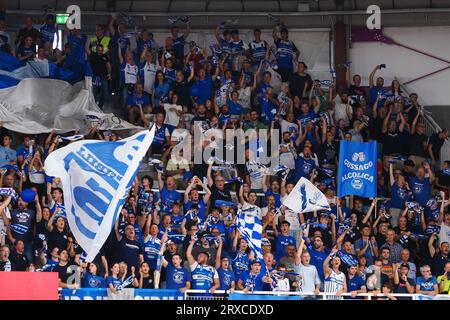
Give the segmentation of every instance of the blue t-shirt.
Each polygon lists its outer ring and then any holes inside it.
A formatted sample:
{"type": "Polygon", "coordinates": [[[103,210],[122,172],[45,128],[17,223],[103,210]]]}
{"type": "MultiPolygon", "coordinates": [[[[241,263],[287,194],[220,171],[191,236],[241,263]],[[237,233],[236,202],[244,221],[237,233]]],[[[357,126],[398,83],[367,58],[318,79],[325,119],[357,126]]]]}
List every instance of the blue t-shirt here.
{"type": "Polygon", "coordinates": [[[200,265],[196,262],[193,271],[191,267],[192,287],[192,289],[207,290],[211,289],[212,285],[213,287],[214,277],[217,272],[212,266],[206,265],[200,265]]]}
{"type": "Polygon", "coordinates": [[[309,180],[310,179],[310,175],[313,169],[316,167],[315,162],[313,159],[306,159],[299,155],[295,161],[295,179],[296,181],[300,180],[301,176],[309,180]]]}
{"type": "Polygon", "coordinates": [[[225,270],[221,267],[217,270],[219,277],[220,285],[219,290],[229,290],[231,287],[232,282],[235,281],[235,276],[232,270],[228,269],[229,270],[225,270]]]}
{"type": "MultiPolygon", "coordinates": [[[[349,275],[347,278],[347,292],[356,291],[360,290],[362,286],[365,286],[365,282],[362,278],[357,275],[354,276],[354,277],[350,279],[349,275]]],[[[356,298],[351,298],[353,299],[357,298],[355,297],[356,298]]]]}
{"type": "Polygon", "coordinates": [[[400,188],[397,183],[394,183],[391,188],[391,199],[389,202],[389,207],[394,208],[400,209],[404,209],[405,205],[405,203],[408,199],[408,190],[405,188],[400,188]]]}
{"type": "MultiPolygon", "coordinates": [[[[204,199],[199,199],[198,204],[197,202],[198,212],[198,217],[202,220],[204,221],[205,219],[205,214],[206,206],[203,200],[204,199]]],[[[193,203],[190,199],[188,202],[184,203],[184,206],[185,212],[189,211],[191,208],[193,203]]]]}
{"type": "Polygon", "coordinates": [[[294,245],[296,248],[296,241],[294,237],[290,236],[285,236],[282,234],[280,232],[276,240],[276,252],[275,259],[278,260],[286,256],[286,247],[289,245],[294,245]]]}
{"type": "Polygon", "coordinates": [[[91,275],[88,271],[85,275],[84,282],[84,287],[87,288],[105,288],[107,287],[105,279],[101,277],[96,275],[91,275]]]}
{"type": "Polygon", "coordinates": [[[0,147],[0,167],[10,163],[12,161],[17,161],[17,152],[13,149],[1,146],[0,147]]]}
{"type": "Polygon", "coordinates": [[[189,93],[198,104],[203,104],[207,101],[205,100],[211,99],[211,92],[213,87],[213,83],[212,79],[208,74],[204,80],[199,80],[195,81],[191,88],[189,93]]]}
{"type": "Polygon", "coordinates": [[[23,56],[27,56],[27,55],[31,54],[33,55],[31,59],[33,59],[36,54],[36,52],[35,47],[32,46],[29,48],[24,47],[26,46],[20,45],[17,51],[17,55],[23,56]]]}
{"type": "Polygon", "coordinates": [[[109,276],[106,281],[106,283],[109,287],[109,283],[110,285],[111,283],[116,290],[119,286],[121,286],[123,282],[122,282],[121,278],[116,278],[112,276],[109,276]]]}
{"type": "MultiPolygon", "coordinates": [[[[367,265],[371,265],[374,264],[375,257],[372,251],[372,243],[369,243],[369,246],[366,251],[364,255],[366,257],[367,261],[367,265]]],[[[356,240],[354,244],[354,249],[362,250],[365,247],[366,243],[362,238],[357,240],[356,240]]]]}
{"type": "Polygon", "coordinates": [[[156,107],[161,105],[161,100],[165,100],[167,97],[169,92],[170,86],[168,82],[164,82],[163,84],[157,83],[155,83],[154,88],[154,106],[156,107]]]}
{"type": "Polygon", "coordinates": [[[161,202],[161,211],[164,212],[170,212],[172,204],[176,202],[180,202],[182,201],[182,197],[180,193],[175,190],[170,190],[168,189],[164,186],[160,192],[161,202]]]}
{"type": "Polygon", "coordinates": [[[46,42],[48,42],[53,45],[54,40],[56,31],[56,28],[54,24],[52,25],[44,24],[40,29],[41,37],[40,35],[41,41],[41,45],[42,45],[46,42]]]}
{"type": "Polygon", "coordinates": [[[183,267],[177,268],[171,263],[168,263],[166,270],[166,289],[178,289],[183,288],[186,286],[186,282],[191,281],[191,276],[187,269],[183,267]]]}
{"type": "MultiPolygon", "coordinates": [[[[386,94],[386,90],[383,88],[379,88],[375,86],[370,89],[369,104],[372,107],[375,102],[379,93],[382,95],[384,95],[386,94]]],[[[380,108],[384,105],[385,99],[379,99],[377,108],[380,108]]]]}
{"type": "Polygon", "coordinates": [[[243,112],[243,108],[241,104],[237,102],[231,101],[229,103],[230,110],[230,114],[235,115],[241,115],[243,112]]]}
{"type": "Polygon", "coordinates": [[[297,118],[301,123],[302,125],[302,129],[305,129],[306,125],[307,122],[311,121],[315,121],[315,119],[319,118],[319,115],[313,111],[309,111],[306,115],[302,114],[300,114],[297,118]]]}
{"type": "Polygon", "coordinates": [[[274,196],[275,200],[275,207],[280,207],[282,203],[281,202],[281,197],[279,193],[276,193],[271,190],[273,189],[267,189],[264,194],[266,198],[269,196],[274,196]]]}
{"type": "Polygon", "coordinates": [[[311,257],[311,259],[310,263],[315,266],[318,272],[319,277],[323,283],[324,279],[323,263],[328,256],[330,252],[330,250],[326,249],[322,252],[315,250],[312,246],[308,246],[308,251],[311,257]]]}
{"type": "Polygon", "coordinates": [[[293,63],[292,61],[294,56],[294,52],[297,50],[293,42],[289,40],[288,41],[284,41],[280,39],[279,39],[275,41],[276,51],[277,63],[279,67],[287,68],[289,69],[293,69],[293,63]]]}
{"type": "Polygon", "coordinates": [[[250,269],[242,273],[240,279],[243,283],[244,288],[248,288],[251,291],[262,291],[263,289],[264,283],[262,280],[264,276],[264,275],[261,271],[258,275],[254,275],[250,273],[250,269]]]}
{"type": "Polygon", "coordinates": [[[233,267],[235,276],[238,280],[240,278],[241,274],[249,269],[249,261],[250,263],[249,255],[245,253],[242,253],[238,250],[235,255],[234,259],[233,260],[233,267]]]}
{"type": "Polygon", "coordinates": [[[127,97],[127,104],[131,106],[136,106],[140,105],[143,107],[150,105],[150,99],[148,95],[144,93],[143,93],[139,97],[137,93],[135,93],[127,97]]]}
{"type": "Polygon", "coordinates": [[[174,39],[173,38],[173,42],[172,47],[175,53],[176,58],[180,60],[183,60],[184,56],[184,50],[185,40],[184,35],[182,35],[178,37],[174,39]]]}
{"type": "Polygon", "coordinates": [[[410,177],[409,180],[409,185],[414,197],[418,203],[422,206],[426,206],[426,204],[430,198],[431,192],[431,186],[429,178],[425,178],[422,180],[420,180],[416,177],[410,177]]]}
{"type": "Polygon", "coordinates": [[[416,284],[420,286],[420,290],[423,291],[434,291],[434,285],[439,285],[435,276],[433,276],[428,279],[426,279],[423,277],[418,277],[416,281],[416,284]]]}

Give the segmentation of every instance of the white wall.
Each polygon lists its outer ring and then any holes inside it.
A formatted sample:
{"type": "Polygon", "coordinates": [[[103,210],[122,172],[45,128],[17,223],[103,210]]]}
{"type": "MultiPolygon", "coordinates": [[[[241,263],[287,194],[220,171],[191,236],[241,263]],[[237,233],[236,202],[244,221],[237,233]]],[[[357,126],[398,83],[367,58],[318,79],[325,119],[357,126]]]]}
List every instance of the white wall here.
{"type": "MultiPolygon", "coordinates": [[[[386,84],[390,84],[395,75],[403,83],[448,66],[450,67],[450,63],[443,62],[396,45],[388,45],[374,42],[368,43],[355,43],[350,51],[351,69],[352,74],[359,73],[363,78],[363,85],[368,85],[368,76],[375,65],[385,63],[387,68],[377,72],[377,76],[383,76],[386,84]]],[[[384,28],[383,33],[397,42],[444,59],[450,61],[450,27],[402,27],[400,28],[384,28]]],[[[449,91],[450,87],[450,68],[433,75],[411,83],[406,86],[409,92],[418,92],[421,103],[427,105],[450,105],[449,91]]]]}
{"type": "MultiPolygon", "coordinates": [[[[306,30],[296,29],[289,29],[289,39],[292,40],[300,51],[300,60],[304,61],[308,67],[308,72],[313,76],[322,80],[331,78],[329,70],[329,31],[325,29],[310,29],[306,30]]],[[[207,52],[210,54],[209,46],[212,42],[216,42],[213,30],[193,30],[188,37],[187,42],[191,41],[195,41],[199,46],[208,48],[207,52]]],[[[165,30],[152,30],[156,41],[159,45],[163,45],[166,37],[170,34],[165,30]]],[[[240,30],[240,38],[248,43],[253,40],[253,30],[240,30]]],[[[272,30],[266,30],[262,29],[262,39],[267,41],[269,45],[273,45],[273,39],[271,35],[272,30]]],[[[188,46],[184,47],[187,51],[188,46]]]]}

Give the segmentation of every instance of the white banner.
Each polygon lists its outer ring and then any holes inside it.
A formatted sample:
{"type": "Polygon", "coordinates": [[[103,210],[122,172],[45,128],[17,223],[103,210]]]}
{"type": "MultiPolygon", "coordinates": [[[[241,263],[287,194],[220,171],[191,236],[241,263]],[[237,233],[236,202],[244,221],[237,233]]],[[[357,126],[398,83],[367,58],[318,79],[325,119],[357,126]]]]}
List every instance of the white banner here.
{"type": "Polygon", "coordinates": [[[0,89],[0,120],[5,128],[17,132],[31,134],[47,133],[54,129],[59,133],[68,132],[78,130],[82,134],[86,134],[97,122],[100,130],[116,130],[141,129],[119,118],[112,113],[104,113],[96,104],[91,91],[83,88],[83,82],[72,85],[62,80],[30,78],[21,81],[18,85],[4,89],[0,89]],[[90,118],[95,116],[94,121],[90,118]]]}
{"type": "Polygon", "coordinates": [[[109,235],[127,196],[142,159],[153,141],[155,127],[150,130],[142,131],[128,138],[115,142],[110,142],[91,140],[85,140],[74,142],[50,154],[45,161],[45,169],[47,175],[61,178],[63,186],[65,204],[69,226],[76,240],[87,254],[87,261],[92,261],[97,254],[109,235]]]}
{"type": "Polygon", "coordinates": [[[302,177],[297,183],[288,196],[283,202],[283,205],[289,208],[293,211],[297,213],[301,213],[310,212],[318,210],[330,210],[328,202],[324,194],[318,189],[306,178],[302,177]]]}

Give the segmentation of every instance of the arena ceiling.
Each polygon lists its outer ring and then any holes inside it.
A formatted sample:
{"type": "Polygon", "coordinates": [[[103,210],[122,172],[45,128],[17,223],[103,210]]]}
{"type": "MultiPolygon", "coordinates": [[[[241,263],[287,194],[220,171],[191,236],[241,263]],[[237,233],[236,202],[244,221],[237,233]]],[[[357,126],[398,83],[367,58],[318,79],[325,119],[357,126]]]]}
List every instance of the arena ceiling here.
{"type": "Polygon", "coordinates": [[[26,14],[43,15],[45,5],[57,12],[63,12],[70,4],[76,4],[80,6],[83,16],[89,25],[93,25],[102,16],[106,17],[111,12],[124,12],[135,17],[137,24],[152,27],[167,27],[167,17],[180,14],[188,14],[192,16],[192,27],[197,28],[208,28],[212,27],[224,19],[232,19],[239,18],[239,27],[245,27],[257,25],[261,27],[269,27],[274,24],[267,16],[268,12],[279,18],[289,27],[329,27],[338,17],[342,17],[348,24],[363,25],[367,16],[366,9],[369,5],[376,4],[381,8],[383,25],[392,26],[450,25],[450,0],[300,0],[296,1],[286,0],[231,0],[227,1],[209,0],[169,0],[165,1],[151,0],[111,0],[107,1],[93,0],[53,0],[49,1],[21,0],[7,0],[8,21],[10,26],[20,21],[19,16],[26,14]]]}

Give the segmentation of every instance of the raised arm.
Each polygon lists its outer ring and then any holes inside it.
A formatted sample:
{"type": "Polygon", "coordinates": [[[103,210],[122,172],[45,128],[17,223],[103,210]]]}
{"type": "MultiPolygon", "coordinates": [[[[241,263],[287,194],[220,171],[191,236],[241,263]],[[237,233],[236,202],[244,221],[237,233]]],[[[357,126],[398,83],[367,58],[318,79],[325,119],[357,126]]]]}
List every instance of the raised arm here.
{"type": "Polygon", "coordinates": [[[119,231],[119,219],[116,219],[114,227],[114,230],[118,241],[120,242],[122,240],[122,236],[119,231]]]}
{"type": "Polygon", "coordinates": [[[371,89],[374,85],[374,78],[375,74],[380,67],[378,64],[372,71],[369,76],[369,86],[371,89]]]}
{"type": "Polygon", "coordinates": [[[215,261],[215,268],[218,269],[220,268],[221,264],[221,257],[223,245],[222,237],[220,235],[218,236],[219,244],[216,254],[215,261]]]}
{"type": "Polygon", "coordinates": [[[212,186],[214,182],[212,176],[212,170],[213,162],[211,162],[208,167],[207,171],[207,175],[208,185],[209,187],[213,187],[212,186]]]}
{"type": "Polygon", "coordinates": [[[195,264],[196,261],[195,260],[192,254],[192,251],[195,241],[192,237],[189,244],[189,245],[186,252],[186,256],[190,267],[195,264]]]}
{"type": "Polygon", "coordinates": [[[369,219],[374,209],[376,204],[377,204],[378,198],[375,197],[373,200],[371,205],[367,213],[362,221],[363,224],[367,223],[367,222],[369,219]]]}

